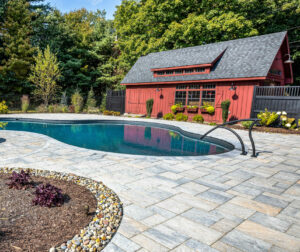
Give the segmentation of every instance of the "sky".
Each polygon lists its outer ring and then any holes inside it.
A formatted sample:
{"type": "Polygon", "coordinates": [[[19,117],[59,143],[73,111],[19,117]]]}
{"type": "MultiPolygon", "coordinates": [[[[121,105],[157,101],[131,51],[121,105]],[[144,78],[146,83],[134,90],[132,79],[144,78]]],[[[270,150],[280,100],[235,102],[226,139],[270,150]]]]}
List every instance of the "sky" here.
{"type": "Polygon", "coordinates": [[[102,10],[106,10],[107,16],[106,14],[107,19],[113,19],[113,15],[116,9],[116,5],[119,5],[121,2],[121,0],[46,0],[45,2],[49,2],[51,6],[55,7],[61,11],[62,12],[67,12],[78,9],[85,8],[88,10],[94,11],[98,9],[102,10]]]}

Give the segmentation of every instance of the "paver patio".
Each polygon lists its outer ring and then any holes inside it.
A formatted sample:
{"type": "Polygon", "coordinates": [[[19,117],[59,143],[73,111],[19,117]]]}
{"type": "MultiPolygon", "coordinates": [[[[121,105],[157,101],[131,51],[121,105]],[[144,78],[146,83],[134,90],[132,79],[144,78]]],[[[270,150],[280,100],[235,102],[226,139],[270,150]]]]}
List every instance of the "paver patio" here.
{"type": "MultiPolygon", "coordinates": [[[[20,167],[52,170],[72,173],[102,181],[118,194],[124,205],[124,215],[121,226],[112,241],[103,251],[252,251],[300,251],[300,136],[260,133],[253,133],[260,155],[256,158],[241,156],[239,149],[220,155],[196,157],[156,157],[134,156],[89,150],[68,145],[46,136],[28,132],[0,131],[0,137],[7,140],[0,144],[0,167],[20,167]]],[[[58,114],[37,114],[33,115],[18,115],[18,117],[53,119],[112,119],[111,117],[92,115],[58,114]]],[[[210,126],[178,122],[158,121],[180,127],[185,130],[202,134],[209,130],[210,126]]],[[[211,135],[226,140],[238,146],[237,141],[232,134],[221,129],[211,135]]],[[[247,131],[238,131],[249,146],[247,131]]],[[[127,120],[141,120],[152,122],[158,122],[157,120],[125,118],[127,120]]],[[[114,117],[113,119],[122,120],[123,118],[114,117]]]]}

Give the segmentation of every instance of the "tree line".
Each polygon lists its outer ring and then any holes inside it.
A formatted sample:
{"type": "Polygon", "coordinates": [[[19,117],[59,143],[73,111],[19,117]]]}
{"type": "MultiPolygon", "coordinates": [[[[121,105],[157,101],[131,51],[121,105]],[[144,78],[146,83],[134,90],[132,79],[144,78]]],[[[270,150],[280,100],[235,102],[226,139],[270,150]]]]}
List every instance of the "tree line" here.
{"type": "MultiPolygon", "coordinates": [[[[249,1],[239,0],[226,1],[220,0],[123,0],[117,8],[113,20],[107,20],[103,10],[88,11],[84,9],[63,13],[43,1],[35,0],[0,0],[0,96],[12,104],[18,102],[23,94],[27,94],[36,98],[37,102],[43,100],[35,83],[40,81],[36,77],[37,62],[43,62],[41,56],[46,56],[57,64],[57,76],[55,80],[57,87],[48,102],[53,103],[60,97],[62,92],[69,97],[77,90],[85,97],[91,89],[96,94],[98,106],[101,98],[108,88],[113,89],[121,89],[120,83],[122,79],[140,56],[153,52],[211,43],[287,30],[291,44],[291,52],[294,62],[293,67],[295,80],[295,84],[300,85],[300,34],[299,30],[300,22],[300,4],[298,0],[253,0],[249,1]]],[[[45,61],[44,68],[48,69],[47,65],[45,61]]]]}

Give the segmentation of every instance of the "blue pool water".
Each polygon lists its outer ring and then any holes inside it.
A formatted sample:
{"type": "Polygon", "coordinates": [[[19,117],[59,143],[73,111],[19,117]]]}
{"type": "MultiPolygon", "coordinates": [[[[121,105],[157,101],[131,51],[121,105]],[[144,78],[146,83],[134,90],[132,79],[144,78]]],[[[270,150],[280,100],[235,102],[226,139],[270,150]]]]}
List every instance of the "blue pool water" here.
{"type": "Polygon", "coordinates": [[[231,150],[230,146],[221,145],[220,143],[215,143],[199,140],[195,138],[191,138],[184,135],[177,131],[171,130],[165,128],[142,125],[135,125],[119,122],[83,123],[78,124],[70,123],[66,124],[43,122],[13,121],[7,121],[6,130],[23,131],[38,133],[43,134],[68,144],[84,148],[109,152],[128,154],[141,155],[166,156],[194,156],[216,154],[223,153],[231,150]]]}

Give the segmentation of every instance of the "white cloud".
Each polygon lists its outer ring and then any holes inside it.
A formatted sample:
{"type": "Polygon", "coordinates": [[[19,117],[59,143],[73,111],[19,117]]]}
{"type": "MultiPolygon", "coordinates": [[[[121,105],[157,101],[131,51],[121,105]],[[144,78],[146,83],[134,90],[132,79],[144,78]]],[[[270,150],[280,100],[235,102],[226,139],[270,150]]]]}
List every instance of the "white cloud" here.
{"type": "Polygon", "coordinates": [[[103,2],[103,0],[87,0],[90,1],[92,5],[96,6],[103,2]]]}

